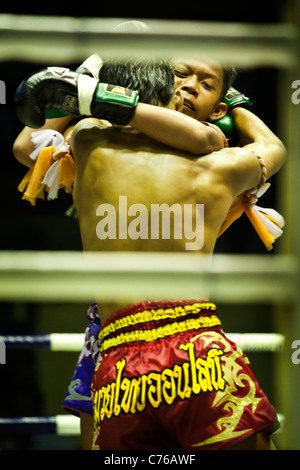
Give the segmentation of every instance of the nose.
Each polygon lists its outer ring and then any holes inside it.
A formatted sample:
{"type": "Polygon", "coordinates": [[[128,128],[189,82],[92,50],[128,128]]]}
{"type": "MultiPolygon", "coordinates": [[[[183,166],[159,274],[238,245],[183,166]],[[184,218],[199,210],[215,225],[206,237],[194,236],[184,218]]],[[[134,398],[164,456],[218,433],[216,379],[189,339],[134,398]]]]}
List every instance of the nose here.
{"type": "Polygon", "coordinates": [[[198,96],[199,92],[198,80],[196,76],[192,75],[184,79],[181,85],[181,89],[188,92],[190,94],[194,96],[198,96]]]}

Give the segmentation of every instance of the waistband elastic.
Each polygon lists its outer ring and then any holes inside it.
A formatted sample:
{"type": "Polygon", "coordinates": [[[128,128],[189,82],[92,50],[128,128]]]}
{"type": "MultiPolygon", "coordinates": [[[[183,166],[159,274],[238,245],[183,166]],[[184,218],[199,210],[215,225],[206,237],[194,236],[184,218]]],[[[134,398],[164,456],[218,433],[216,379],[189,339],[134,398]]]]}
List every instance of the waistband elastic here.
{"type": "Polygon", "coordinates": [[[215,304],[206,301],[192,300],[185,300],[183,301],[150,301],[142,302],[120,310],[113,315],[104,323],[99,333],[100,347],[100,351],[106,351],[111,348],[121,345],[140,341],[147,342],[153,341],[179,333],[194,330],[221,327],[221,322],[217,315],[215,304]]]}

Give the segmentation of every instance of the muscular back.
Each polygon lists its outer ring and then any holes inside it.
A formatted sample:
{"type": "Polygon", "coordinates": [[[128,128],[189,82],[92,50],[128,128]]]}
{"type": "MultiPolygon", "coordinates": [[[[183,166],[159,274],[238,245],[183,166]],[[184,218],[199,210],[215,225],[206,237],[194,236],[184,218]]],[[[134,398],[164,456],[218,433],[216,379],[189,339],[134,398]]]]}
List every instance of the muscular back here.
{"type": "Polygon", "coordinates": [[[258,183],[260,176],[258,163],[253,155],[241,149],[226,149],[197,158],[158,143],[131,128],[102,128],[92,120],[86,120],[85,124],[78,129],[73,140],[73,151],[76,162],[76,178],[74,188],[74,201],[79,217],[83,246],[86,251],[139,251],[180,251],[191,250],[195,252],[212,253],[215,245],[219,230],[235,197],[241,192],[258,183]],[[245,159],[249,159],[248,168],[237,170],[242,160],[245,167],[245,159]]]}

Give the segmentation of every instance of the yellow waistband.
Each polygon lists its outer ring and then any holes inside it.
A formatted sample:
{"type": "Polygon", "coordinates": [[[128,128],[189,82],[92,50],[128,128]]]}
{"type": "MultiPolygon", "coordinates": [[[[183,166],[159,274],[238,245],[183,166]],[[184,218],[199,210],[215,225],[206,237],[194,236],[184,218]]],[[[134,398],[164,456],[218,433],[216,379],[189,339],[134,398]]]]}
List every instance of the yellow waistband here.
{"type": "Polygon", "coordinates": [[[200,328],[209,328],[222,325],[217,315],[209,313],[216,310],[216,306],[211,303],[196,303],[187,305],[182,305],[171,307],[145,310],[118,318],[102,328],[99,333],[100,347],[101,351],[126,343],[141,341],[149,342],[178,333],[200,328]],[[149,322],[157,322],[167,319],[173,320],[176,319],[184,321],[173,322],[166,325],[151,325],[149,328],[149,322]],[[141,328],[141,329],[123,332],[119,330],[141,324],[141,328]],[[197,317],[182,319],[186,316],[192,314],[197,317]],[[203,311],[208,311],[208,315],[200,315],[203,311]],[[116,336],[108,337],[119,331],[121,332],[116,336]],[[147,328],[144,324],[148,323],[147,328]],[[143,323],[145,329],[142,329],[143,323]]]}

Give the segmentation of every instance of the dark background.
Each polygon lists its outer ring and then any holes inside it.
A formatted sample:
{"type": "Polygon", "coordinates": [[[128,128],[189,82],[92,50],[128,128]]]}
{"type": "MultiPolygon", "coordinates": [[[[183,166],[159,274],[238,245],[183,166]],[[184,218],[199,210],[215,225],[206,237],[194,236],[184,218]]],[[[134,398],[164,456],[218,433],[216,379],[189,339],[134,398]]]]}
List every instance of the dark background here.
{"type": "MultiPolygon", "coordinates": [[[[55,64],[32,64],[24,62],[1,62],[0,67],[0,79],[6,83],[6,105],[0,105],[1,139],[0,250],[82,250],[78,227],[73,219],[64,215],[71,203],[71,197],[62,192],[58,200],[50,202],[39,201],[35,208],[23,201],[17,187],[26,171],[14,158],[12,152],[13,142],[23,127],[14,114],[13,100],[16,88],[26,75],[42,67],[55,64]]],[[[62,414],[61,405],[77,359],[78,353],[57,353],[8,350],[7,355],[7,365],[0,365],[0,417],[11,416],[62,414]]],[[[114,8],[102,3],[73,4],[71,9],[60,5],[48,7],[44,1],[37,8],[30,2],[12,9],[5,5],[0,13],[85,17],[113,17],[129,19],[174,19],[258,23],[276,23],[282,20],[282,1],[216,2],[185,1],[183,2],[150,2],[148,8],[128,2],[115,4],[114,8]]],[[[0,334],[32,334],[46,332],[83,332],[86,326],[85,313],[88,305],[79,305],[0,303],[0,334]]],[[[254,111],[277,134],[277,99],[278,70],[267,68],[240,71],[235,86],[249,96],[254,104],[254,111]]],[[[225,331],[240,332],[272,332],[271,306],[257,305],[253,313],[253,307],[237,305],[231,308],[219,306],[225,331]]],[[[217,242],[216,253],[266,253],[265,249],[246,217],[242,217],[217,242]]],[[[79,449],[79,439],[44,435],[34,436],[6,435],[0,434],[0,449],[79,449]]],[[[253,368],[266,391],[272,397],[272,363],[275,355],[253,353],[253,368]]],[[[271,188],[260,202],[263,207],[276,207],[278,201],[275,176],[271,188]]],[[[276,247],[271,256],[276,253],[276,247]]]]}

